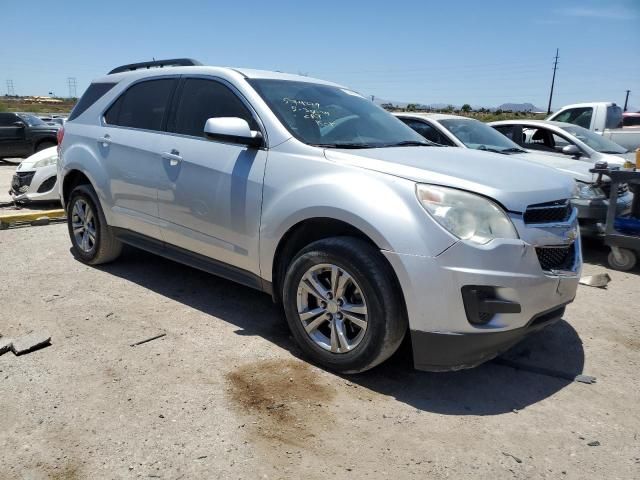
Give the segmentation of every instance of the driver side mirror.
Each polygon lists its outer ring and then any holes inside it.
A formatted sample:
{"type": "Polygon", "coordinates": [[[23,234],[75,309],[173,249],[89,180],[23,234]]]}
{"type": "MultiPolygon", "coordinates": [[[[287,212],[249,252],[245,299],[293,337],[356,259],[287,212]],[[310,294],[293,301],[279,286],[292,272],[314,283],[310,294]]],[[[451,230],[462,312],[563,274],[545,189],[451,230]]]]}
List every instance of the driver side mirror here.
{"type": "Polygon", "coordinates": [[[25,128],[26,126],[26,124],[22,121],[15,121],[13,124],[13,126],[20,128],[25,128]]]}
{"type": "Polygon", "coordinates": [[[573,145],[568,145],[562,148],[562,152],[563,154],[577,157],[580,157],[582,154],[581,150],[575,145],[571,144],[573,145]]]}
{"type": "Polygon", "coordinates": [[[260,131],[251,131],[247,121],[237,117],[220,117],[216,118],[209,118],[206,122],[204,128],[204,133],[206,138],[219,141],[244,145],[255,148],[258,148],[264,145],[264,140],[260,131]]]}

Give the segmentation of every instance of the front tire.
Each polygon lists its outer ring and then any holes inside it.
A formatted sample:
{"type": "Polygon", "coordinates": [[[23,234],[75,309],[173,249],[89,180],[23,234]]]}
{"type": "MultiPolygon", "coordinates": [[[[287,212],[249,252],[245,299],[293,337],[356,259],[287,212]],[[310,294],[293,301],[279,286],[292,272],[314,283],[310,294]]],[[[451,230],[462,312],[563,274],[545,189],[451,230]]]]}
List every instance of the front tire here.
{"type": "Polygon", "coordinates": [[[75,257],[84,263],[91,265],[96,265],[106,263],[115,259],[121,254],[122,244],[114,235],[107,223],[94,190],[90,185],[83,184],[75,187],[71,192],[67,210],[67,219],[68,229],[72,245],[72,250],[75,257]]]}
{"type": "Polygon", "coordinates": [[[287,321],[294,337],[304,353],[314,362],[328,369],[342,373],[356,373],[370,369],[387,359],[395,352],[403,340],[407,327],[406,313],[400,290],[391,267],[376,248],[361,239],[349,237],[335,237],[314,242],[299,252],[287,269],[283,289],[283,301],[287,321]]]}
{"type": "Polygon", "coordinates": [[[618,248],[619,255],[617,257],[612,250],[608,256],[608,262],[611,268],[621,271],[629,271],[633,269],[636,265],[637,257],[635,253],[631,250],[624,248],[618,248]]]}

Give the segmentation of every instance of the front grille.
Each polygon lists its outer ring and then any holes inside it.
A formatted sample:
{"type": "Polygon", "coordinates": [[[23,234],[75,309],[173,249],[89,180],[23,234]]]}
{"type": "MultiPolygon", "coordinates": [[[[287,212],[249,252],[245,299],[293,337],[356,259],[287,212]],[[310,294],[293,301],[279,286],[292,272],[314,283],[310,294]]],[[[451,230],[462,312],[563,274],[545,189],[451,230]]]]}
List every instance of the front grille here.
{"type": "MultiPolygon", "coordinates": [[[[622,196],[626,194],[629,190],[629,187],[627,183],[622,183],[618,184],[618,196],[622,196]]],[[[607,198],[608,197],[610,196],[611,188],[611,184],[609,183],[605,183],[601,185],[600,186],[601,190],[603,191],[607,198]]]]}
{"type": "Polygon", "coordinates": [[[11,183],[12,190],[16,193],[25,193],[28,189],[33,179],[35,172],[16,172],[12,179],[12,185],[11,183]]]}
{"type": "Polygon", "coordinates": [[[544,203],[529,206],[525,212],[523,217],[525,224],[535,224],[554,223],[567,221],[571,215],[572,211],[572,206],[568,200],[557,201],[544,203]]]}
{"type": "Polygon", "coordinates": [[[536,247],[536,253],[542,269],[546,271],[557,270],[571,270],[575,262],[575,244],[561,247],[536,247]]]}
{"type": "Polygon", "coordinates": [[[42,193],[50,191],[54,186],[56,182],[56,176],[51,176],[43,182],[42,183],[38,188],[37,193],[42,193]]]}

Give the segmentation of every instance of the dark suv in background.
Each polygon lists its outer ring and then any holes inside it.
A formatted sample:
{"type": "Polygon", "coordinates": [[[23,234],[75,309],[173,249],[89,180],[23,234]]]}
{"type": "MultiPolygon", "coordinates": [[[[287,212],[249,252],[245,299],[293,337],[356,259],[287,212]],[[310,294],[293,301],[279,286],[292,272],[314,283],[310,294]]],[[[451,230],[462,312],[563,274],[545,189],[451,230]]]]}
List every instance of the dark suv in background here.
{"type": "Polygon", "coordinates": [[[57,133],[60,127],[59,125],[52,125],[46,123],[34,115],[23,113],[7,113],[0,113],[0,158],[10,157],[25,158],[38,151],[57,145],[57,133]]]}

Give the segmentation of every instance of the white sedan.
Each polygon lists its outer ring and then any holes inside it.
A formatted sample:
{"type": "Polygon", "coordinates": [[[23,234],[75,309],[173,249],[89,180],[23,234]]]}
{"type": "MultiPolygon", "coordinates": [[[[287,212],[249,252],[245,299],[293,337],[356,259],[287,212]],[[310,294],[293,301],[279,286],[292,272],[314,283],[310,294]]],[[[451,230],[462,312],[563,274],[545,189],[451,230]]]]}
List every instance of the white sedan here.
{"type": "Polygon", "coordinates": [[[57,145],[40,151],[23,160],[18,166],[15,174],[12,180],[10,193],[14,201],[19,203],[38,202],[58,202],[59,198],[57,184],[57,164],[58,158],[57,145]]]}

